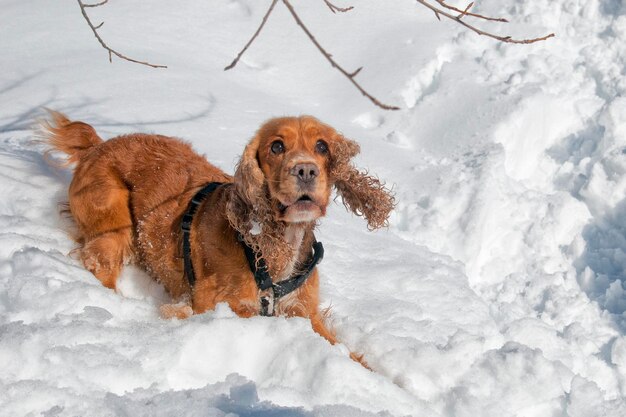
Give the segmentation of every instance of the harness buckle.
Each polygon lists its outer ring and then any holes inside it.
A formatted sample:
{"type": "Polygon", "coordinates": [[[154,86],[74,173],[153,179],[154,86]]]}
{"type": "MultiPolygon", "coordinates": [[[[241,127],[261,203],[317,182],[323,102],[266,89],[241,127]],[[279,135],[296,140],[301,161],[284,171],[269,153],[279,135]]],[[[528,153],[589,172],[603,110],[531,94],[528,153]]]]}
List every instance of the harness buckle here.
{"type": "Polygon", "coordinates": [[[274,312],[275,302],[274,292],[272,288],[264,290],[259,290],[260,308],[260,314],[263,316],[274,316],[275,310],[274,312]]]}

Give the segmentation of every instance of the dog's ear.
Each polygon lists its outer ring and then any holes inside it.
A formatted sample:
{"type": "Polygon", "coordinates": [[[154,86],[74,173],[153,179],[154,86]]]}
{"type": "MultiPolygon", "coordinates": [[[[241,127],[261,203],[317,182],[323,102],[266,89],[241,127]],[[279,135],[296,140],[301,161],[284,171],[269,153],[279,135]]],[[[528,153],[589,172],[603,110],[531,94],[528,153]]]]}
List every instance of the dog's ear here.
{"type": "Polygon", "coordinates": [[[376,229],[388,225],[388,218],[395,205],[395,200],[393,195],[378,178],[371,176],[366,172],[359,171],[350,160],[359,153],[360,147],[356,142],[345,138],[337,133],[332,139],[330,145],[330,172],[336,191],[341,197],[346,208],[355,214],[366,218],[369,229],[376,229]]]}
{"type": "Polygon", "coordinates": [[[257,134],[245,148],[234,175],[234,184],[240,196],[248,203],[252,205],[259,201],[263,198],[263,188],[265,177],[259,166],[257,154],[260,142],[260,138],[257,134]]]}

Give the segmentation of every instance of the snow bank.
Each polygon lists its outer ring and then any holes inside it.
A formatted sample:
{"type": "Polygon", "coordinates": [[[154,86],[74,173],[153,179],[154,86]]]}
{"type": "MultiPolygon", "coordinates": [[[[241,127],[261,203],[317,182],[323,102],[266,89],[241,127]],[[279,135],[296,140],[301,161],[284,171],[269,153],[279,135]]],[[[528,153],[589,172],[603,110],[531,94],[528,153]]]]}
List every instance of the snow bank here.
{"type": "Polygon", "coordinates": [[[381,100],[406,106],[398,113],[374,108],[318,55],[283,7],[277,7],[263,32],[234,71],[222,71],[257,26],[267,5],[231,0],[207,3],[115,2],[89,11],[94,22],[107,21],[100,31],[110,45],[133,57],[169,65],[168,70],[156,70],[115,60],[111,65],[86,26],[74,1],[59,2],[6,2],[1,49],[5,52],[0,83],[0,415],[184,415],[369,416],[373,415],[466,416],[621,416],[626,414],[626,222],[626,78],[626,8],[617,0],[482,0],[477,10],[518,22],[491,28],[520,37],[556,32],[554,40],[527,46],[500,45],[436,18],[412,1],[390,5],[362,0],[351,13],[333,16],[322,2],[293,2],[320,41],[349,69],[364,65],[358,80],[381,100]],[[41,144],[33,143],[30,125],[45,105],[93,124],[104,137],[140,130],[184,137],[216,164],[229,172],[254,129],[266,118],[286,114],[315,114],[363,145],[358,162],[394,185],[399,203],[388,230],[368,233],[363,222],[333,204],[318,233],[328,253],[321,267],[323,304],[332,307],[334,324],[344,345],[330,346],[303,319],[238,318],[225,306],[183,322],[159,320],[156,308],[168,295],[139,269],[125,269],[119,295],[104,288],[69,255],[73,247],[56,204],[64,199],[71,173],[47,165],[41,144]],[[347,358],[347,349],[363,353],[375,372],[369,372],[347,358]]]}

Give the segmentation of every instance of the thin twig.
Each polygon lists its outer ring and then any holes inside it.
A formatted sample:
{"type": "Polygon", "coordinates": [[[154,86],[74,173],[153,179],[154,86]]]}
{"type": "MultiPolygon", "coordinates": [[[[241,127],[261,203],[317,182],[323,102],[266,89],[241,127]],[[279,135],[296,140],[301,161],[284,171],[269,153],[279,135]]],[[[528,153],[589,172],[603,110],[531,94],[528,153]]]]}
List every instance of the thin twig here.
{"type": "Polygon", "coordinates": [[[254,34],[244,47],[238,54],[234,60],[230,64],[223,69],[225,70],[229,70],[236,66],[239,60],[248,48],[254,41],[257,37],[263,28],[268,19],[269,16],[272,12],[278,0],[273,0],[264,17],[260,25],[254,34]]]}
{"type": "Polygon", "coordinates": [[[318,42],[301,20],[295,10],[289,2],[288,0],[282,0],[282,1],[288,9],[297,23],[302,29],[312,42],[322,54],[331,64],[335,68],[350,80],[351,83],[366,97],[376,105],[387,110],[399,110],[399,107],[387,105],[382,103],[366,91],[355,81],[354,77],[360,72],[361,68],[351,73],[347,71],[333,60],[332,55],[327,52],[318,42]]]}
{"type": "MultiPolygon", "coordinates": [[[[455,21],[478,34],[486,36],[506,43],[523,44],[528,44],[542,41],[555,36],[554,33],[541,37],[530,39],[514,39],[510,36],[500,36],[479,29],[467,23],[462,19],[463,15],[462,10],[458,9],[453,9],[462,13],[460,16],[455,16],[435,7],[424,0],[415,0],[419,3],[433,11],[437,15],[441,15],[455,21]]],[[[494,20],[492,19],[488,19],[481,15],[476,15],[468,13],[467,15],[489,20],[494,20]]],[[[452,10],[452,6],[445,6],[444,7],[452,10]]],[[[438,3],[442,4],[442,1],[436,0],[438,3]]]]}
{"type": "Polygon", "coordinates": [[[444,0],[435,0],[443,7],[448,9],[454,11],[461,13],[458,17],[460,18],[464,16],[469,16],[485,20],[492,21],[508,23],[508,20],[504,18],[497,18],[485,16],[480,14],[470,13],[469,10],[474,4],[474,2],[471,2],[464,11],[453,6],[448,5],[444,0]]]}
{"type": "Polygon", "coordinates": [[[323,0],[325,3],[333,13],[340,12],[347,12],[353,9],[355,7],[351,6],[346,8],[341,8],[333,4],[328,0],[323,0]]]}
{"type": "Polygon", "coordinates": [[[168,68],[164,65],[158,65],[147,62],[136,60],[126,56],[109,47],[98,34],[97,29],[101,27],[103,23],[97,26],[93,25],[85,9],[88,7],[97,7],[106,4],[108,0],[105,0],[99,3],[95,4],[84,4],[81,0],[77,0],[81,10],[82,15],[91,29],[96,38],[103,48],[108,51],[109,57],[109,61],[112,62],[112,55],[115,55],[121,59],[126,60],[131,62],[148,66],[155,68],[168,68]]]}
{"type": "Polygon", "coordinates": [[[108,1],[109,0],[104,0],[99,3],[93,4],[84,4],[84,6],[85,8],[98,7],[103,5],[107,3],[108,1]]]}
{"type": "Polygon", "coordinates": [[[456,17],[460,19],[465,16],[468,15],[470,9],[474,4],[474,2],[470,2],[466,7],[466,8],[456,17]]]}

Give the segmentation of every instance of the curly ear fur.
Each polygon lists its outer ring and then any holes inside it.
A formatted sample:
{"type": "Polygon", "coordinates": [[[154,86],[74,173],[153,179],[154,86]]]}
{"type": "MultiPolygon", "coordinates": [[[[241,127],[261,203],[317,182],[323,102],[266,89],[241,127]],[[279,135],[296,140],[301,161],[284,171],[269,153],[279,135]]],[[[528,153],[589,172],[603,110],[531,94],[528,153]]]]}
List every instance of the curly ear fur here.
{"type": "Polygon", "coordinates": [[[234,183],[239,193],[249,202],[256,204],[263,196],[263,188],[265,177],[259,166],[257,156],[260,139],[257,135],[245,148],[234,175],[234,183]]]}
{"type": "Polygon", "coordinates": [[[287,263],[289,259],[293,254],[293,250],[285,240],[284,236],[285,224],[275,221],[265,177],[259,166],[257,156],[260,139],[258,134],[245,148],[234,175],[234,186],[227,204],[226,214],[231,226],[239,232],[247,244],[254,249],[258,256],[264,258],[272,275],[276,275],[287,263]]]}
{"type": "Polygon", "coordinates": [[[342,198],[345,206],[356,215],[366,217],[369,229],[376,229],[381,227],[388,226],[388,218],[395,205],[395,200],[393,195],[380,180],[372,176],[366,175],[369,173],[359,171],[351,162],[352,158],[360,152],[360,145],[339,135],[333,142],[331,153],[331,175],[334,179],[337,192],[342,198]]]}

